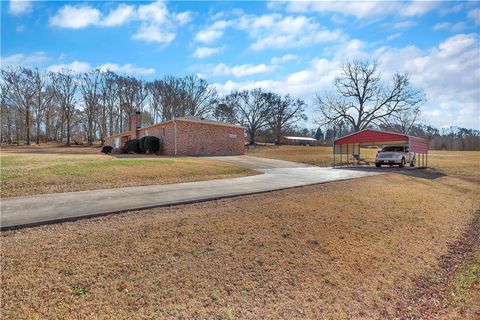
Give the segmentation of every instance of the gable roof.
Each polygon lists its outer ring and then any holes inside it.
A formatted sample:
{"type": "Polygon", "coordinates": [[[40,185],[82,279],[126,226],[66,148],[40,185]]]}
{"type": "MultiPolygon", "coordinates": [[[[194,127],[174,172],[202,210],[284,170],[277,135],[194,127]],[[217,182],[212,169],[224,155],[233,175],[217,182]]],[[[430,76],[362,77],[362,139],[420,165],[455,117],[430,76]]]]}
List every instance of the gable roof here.
{"type": "Polygon", "coordinates": [[[421,153],[426,153],[428,149],[427,141],[421,138],[399,133],[390,132],[370,129],[364,129],[364,130],[347,135],[337,139],[334,142],[335,145],[348,144],[372,144],[395,143],[409,143],[411,151],[421,153]]]}
{"type": "MultiPolygon", "coordinates": [[[[239,125],[221,122],[193,116],[184,116],[186,117],[181,117],[165,121],[158,123],[145,127],[138,128],[138,130],[143,130],[152,128],[158,126],[164,125],[175,121],[179,121],[192,122],[211,125],[223,126],[237,128],[243,128],[245,127],[239,125]]],[[[115,134],[107,137],[105,138],[123,136],[128,136],[132,134],[131,130],[127,131],[125,131],[121,133],[115,134]]]]}
{"type": "Polygon", "coordinates": [[[193,116],[184,116],[186,117],[181,117],[173,119],[176,121],[181,121],[194,122],[206,124],[215,125],[226,126],[238,128],[244,128],[244,127],[239,125],[222,122],[193,116]]]}

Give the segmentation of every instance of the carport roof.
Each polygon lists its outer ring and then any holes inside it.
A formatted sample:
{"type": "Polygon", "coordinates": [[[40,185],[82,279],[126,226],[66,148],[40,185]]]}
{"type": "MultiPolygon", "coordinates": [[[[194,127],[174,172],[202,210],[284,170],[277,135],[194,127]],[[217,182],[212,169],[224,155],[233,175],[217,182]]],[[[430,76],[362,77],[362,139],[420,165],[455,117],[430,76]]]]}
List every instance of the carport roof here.
{"type": "Polygon", "coordinates": [[[383,144],[408,143],[412,152],[426,153],[428,148],[426,140],[417,137],[411,136],[404,134],[382,131],[370,129],[366,129],[361,131],[345,136],[335,140],[334,143],[336,145],[347,144],[355,144],[368,145],[383,144]]]}

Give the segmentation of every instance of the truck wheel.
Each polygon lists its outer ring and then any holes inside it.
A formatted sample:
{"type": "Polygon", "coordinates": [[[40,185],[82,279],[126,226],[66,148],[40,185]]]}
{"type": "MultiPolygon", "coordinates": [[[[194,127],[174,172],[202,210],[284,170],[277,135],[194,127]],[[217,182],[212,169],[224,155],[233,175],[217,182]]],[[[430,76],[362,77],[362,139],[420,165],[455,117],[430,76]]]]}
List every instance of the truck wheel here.
{"type": "Polygon", "coordinates": [[[415,167],[415,158],[414,160],[410,162],[410,167],[415,167]]]}
{"type": "Polygon", "coordinates": [[[399,167],[404,167],[405,165],[405,158],[402,158],[402,160],[400,164],[399,163],[399,167]]]}
{"type": "Polygon", "coordinates": [[[375,165],[377,168],[381,167],[381,164],[380,163],[376,163],[375,165]]]}

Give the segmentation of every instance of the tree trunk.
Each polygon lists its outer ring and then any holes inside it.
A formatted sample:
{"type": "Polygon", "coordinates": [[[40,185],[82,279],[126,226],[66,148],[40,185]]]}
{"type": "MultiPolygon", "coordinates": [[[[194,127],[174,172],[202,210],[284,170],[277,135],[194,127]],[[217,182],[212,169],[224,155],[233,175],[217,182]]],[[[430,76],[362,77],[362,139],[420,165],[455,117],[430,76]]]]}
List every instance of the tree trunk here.
{"type": "Polygon", "coordinates": [[[31,141],[29,140],[31,139],[30,134],[30,128],[31,130],[30,121],[30,110],[28,106],[26,109],[26,144],[29,145],[30,145],[31,141]]]}
{"type": "Polygon", "coordinates": [[[48,141],[50,133],[50,118],[50,114],[47,110],[45,122],[45,143],[48,143],[48,141]]]}
{"type": "Polygon", "coordinates": [[[36,143],[37,145],[40,144],[40,122],[39,117],[37,114],[36,127],[36,143]]]}
{"type": "Polygon", "coordinates": [[[67,117],[66,121],[67,139],[66,146],[70,147],[71,144],[70,139],[70,119],[71,118],[67,117]]]}
{"type": "Polygon", "coordinates": [[[252,145],[256,144],[255,143],[255,131],[252,130],[250,133],[250,140],[249,144],[252,145]]]}

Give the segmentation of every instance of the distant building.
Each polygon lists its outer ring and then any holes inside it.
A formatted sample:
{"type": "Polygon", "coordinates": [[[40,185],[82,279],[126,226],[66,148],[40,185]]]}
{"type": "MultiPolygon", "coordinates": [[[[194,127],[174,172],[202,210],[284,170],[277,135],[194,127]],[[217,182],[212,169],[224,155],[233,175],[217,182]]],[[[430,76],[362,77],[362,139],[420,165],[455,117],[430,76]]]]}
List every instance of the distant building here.
{"type": "Polygon", "coordinates": [[[171,155],[237,155],[244,154],[244,128],[240,126],[191,116],[178,118],[141,128],[141,115],[139,111],[130,116],[130,124],[131,130],[126,132],[110,136],[105,138],[106,145],[112,146],[117,150],[121,149],[129,139],[139,139],[145,136],[155,136],[160,139],[162,147],[162,154],[171,155]]]}
{"type": "Polygon", "coordinates": [[[319,141],[313,138],[309,137],[303,137],[289,136],[286,136],[282,137],[281,143],[287,145],[298,145],[309,146],[318,145],[319,141]]]}

